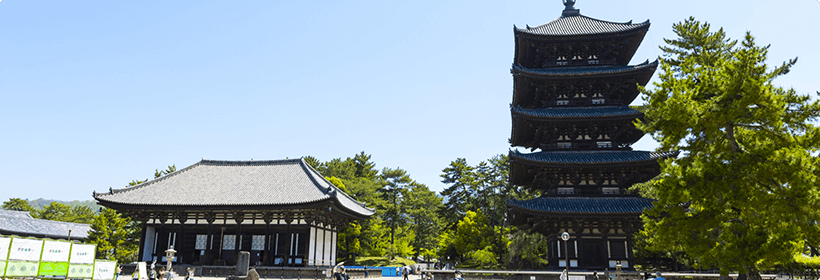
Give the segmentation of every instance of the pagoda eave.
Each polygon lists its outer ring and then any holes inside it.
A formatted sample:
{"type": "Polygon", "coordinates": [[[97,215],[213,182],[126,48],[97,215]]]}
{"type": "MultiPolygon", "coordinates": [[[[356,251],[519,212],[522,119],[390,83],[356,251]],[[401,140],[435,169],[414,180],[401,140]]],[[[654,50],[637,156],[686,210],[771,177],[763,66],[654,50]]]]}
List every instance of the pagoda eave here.
{"type": "Polygon", "coordinates": [[[547,79],[551,80],[587,78],[594,79],[600,79],[612,77],[627,77],[634,76],[643,86],[647,83],[659,65],[659,61],[657,60],[651,62],[647,61],[643,63],[635,65],[615,66],[593,66],[585,67],[581,66],[567,67],[529,68],[521,66],[515,65],[511,68],[511,73],[515,76],[520,76],[539,79],[547,79]]]}

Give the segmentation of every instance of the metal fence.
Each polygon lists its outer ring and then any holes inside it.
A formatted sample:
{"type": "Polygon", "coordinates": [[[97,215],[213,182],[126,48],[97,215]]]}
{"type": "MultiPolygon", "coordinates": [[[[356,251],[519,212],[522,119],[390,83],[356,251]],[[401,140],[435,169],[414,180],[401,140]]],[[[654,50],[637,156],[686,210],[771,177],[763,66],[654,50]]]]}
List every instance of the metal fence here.
{"type": "MultiPolygon", "coordinates": [[[[484,270],[460,270],[463,274],[463,279],[476,280],[560,280],[561,271],[506,271],[484,270]]],[[[671,273],[662,273],[662,276],[668,280],[716,280],[720,279],[720,274],[704,273],[671,273]]],[[[613,280],[645,280],[643,272],[633,271],[628,271],[618,272],[613,270],[609,272],[613,280]]],[[[454,278],[454,270],[422,270],[423,274],[430,273],[434,280],[448,280],[454,278]]],[[[586,271],[574,271],[569,270],[569,280],[595,280],[594,276],[596,272],[586,271]]],[[[760,276],[764,279],[773,280],[778,275],[772,274],[764,274],[760,276]]],[[[597,271],[599,279],[605,279],[604,271],[597,271]]],[[[737,279],[738,274],[729,274],[730,279],[737,279]]]]}

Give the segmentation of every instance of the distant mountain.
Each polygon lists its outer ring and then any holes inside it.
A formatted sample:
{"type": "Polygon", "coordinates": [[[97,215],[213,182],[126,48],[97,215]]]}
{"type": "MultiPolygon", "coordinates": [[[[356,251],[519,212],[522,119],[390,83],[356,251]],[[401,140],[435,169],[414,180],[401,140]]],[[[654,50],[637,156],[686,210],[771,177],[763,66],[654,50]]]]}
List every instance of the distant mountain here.
{"type": "Polygon", "coordinates": [[[34,200],[28,200],[29,204],[36,209],[41,209],[45,206],[49,205],[53,202],[56,202],[67,205],[72,206],[80,205],[89,207],[95,212],[99,211],[102,206],[96,204],[96,202],[92,200],[79,201],[79,200],[68,201],[52,200],[41,198],[34,200]]]}

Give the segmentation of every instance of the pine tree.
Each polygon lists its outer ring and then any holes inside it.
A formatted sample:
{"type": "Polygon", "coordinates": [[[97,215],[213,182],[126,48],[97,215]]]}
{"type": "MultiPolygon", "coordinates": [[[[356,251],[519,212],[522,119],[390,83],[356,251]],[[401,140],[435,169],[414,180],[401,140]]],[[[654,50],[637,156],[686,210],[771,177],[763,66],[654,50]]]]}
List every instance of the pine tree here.
{"type": "Polygon", "coordinates": [[[670,251],[683,251],[703,268],[717,266],[725,277],[731,270],[746,274],[752,279],[760,279],[759,270],[792,261],[802,248],[801,243],[818,244],[820,233],[816,221],[820,220],[820,161],[816,155],[820,145],[820,129],[811,123],[820,116],[820,101],[811,102],[811,97],[772,85],[774,78],[787,74],[795,63],[796,58],[770,69],[766,63],[769,46],[758,46],[749,31],[741,43],[728,39],[722,29],[712,33],[709,24],[690,19],[672,26],[678,38],[665,40],[668,46],[663,47],[662,72],[654,90],[646,90],[646,121],[637,125],[660,142],[660,151],[681,150],[681,157],[661,162],[662,171],[658,179],[646,184],[658,197],[655,207],[645,212],[645,229],[642,233],[654,249],[670,251]]]}

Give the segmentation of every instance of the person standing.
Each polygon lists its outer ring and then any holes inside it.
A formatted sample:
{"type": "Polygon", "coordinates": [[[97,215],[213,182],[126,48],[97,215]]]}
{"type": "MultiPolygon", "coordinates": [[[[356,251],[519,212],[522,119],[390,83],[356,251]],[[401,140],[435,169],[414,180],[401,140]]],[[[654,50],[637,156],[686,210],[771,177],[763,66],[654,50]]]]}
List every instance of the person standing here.
{"type": "Polygon", "coordinates": [[[344,266],[341,265],[345,262],[343,262],[336,265],[333,270],[334,272],[334,279],[337,280],[349,280],[349,276],[346,272],[346,270],[344,266]]]}
{"type": "Polygon", "coordinates": [[[560,280],[566,280],[570,279],[568,277],[568,270],[566,269],[564,269],[560,276],[560,280]]]}
{"type": "Polygon", "coordinates": [[[656,277],[653,279],[658,280],[667,280],[661,276],[661,272],[659,271],[658,270],[655,274],[656,277]]]}
{"type": "Polygon", "coordinates": [[[460,270],[456,270],[454,274],[455,278],[454,276],[453,280],[465,280],[462,277],[463,274],[462,273],[460,270]]]}
{"type": "Polygon", "coordinates": [[[186,280],[193,280],[194,272],[194,271],[193,267],[188,267],[187,269],[187,273],[185,279],[186,280]]]}

